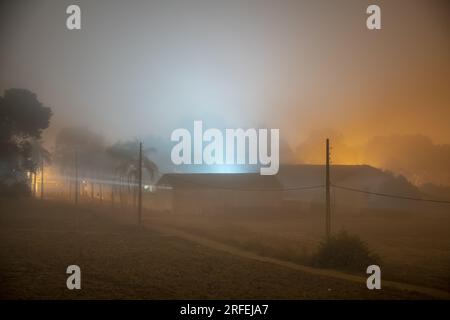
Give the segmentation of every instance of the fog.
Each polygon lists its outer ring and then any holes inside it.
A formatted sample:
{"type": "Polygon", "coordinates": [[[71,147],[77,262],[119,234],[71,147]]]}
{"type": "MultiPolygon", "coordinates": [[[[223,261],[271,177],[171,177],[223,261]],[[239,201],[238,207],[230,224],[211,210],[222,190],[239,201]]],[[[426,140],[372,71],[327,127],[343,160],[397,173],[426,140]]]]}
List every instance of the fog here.
{"type": "Polygon", "coordinates": [[[450,185],[450,144],[436,144],[428,137],[421,135],[401,135],[375,136],[364,143],[356,145],[349,145],[344,135],[332,130],[313,131],[306,140],[299,144],[295,151],[295,162],[305,163],[320,164],[324,163],[324,149],[323,142],[326,137],[330,137],[332,142],[331,161],[335,164],[368,164],[380,168],[386,169],[395,173],[404,175],[411,182],[417,185],[432,183],[440,185],[450,185]]]}
{"type": "MultiPolygon", "coordinates": [[[[302,148],[313,131],[329,129],[342,135],[340,143],[353,149],[366,144],[376,149],[353,155],[337,155],[343,149],[335,148],[335,161],[345,163],[366,162],[397,170],[411,176],[431,165],[442,155],[438,150],[419,166],[393,164],[392,147],[378,147],[375,136],[422,135],[429,145],[450,144],[450,91],[448,85],[450,79],[449,6],[447,1],[377,1],[382,11],[382,31],[368,31],[365,24],[367,2],[363,1],[165,1],[156,1],[76,1],[82,11],[82,30],[70,31],[65,28],[66,8],[72,1],[12,1],[1,5],[0,30],[2,49],[0,53],[0,91],[13,87],[26,88],[36,93],[40,101],[53,109],[54,117],[44,137],[50,145],[62,127],[85,126],[100,134],[110,143],[120,140],[151,137],[163,144],[169,143],[170,132],[176,128],[192,126],[193,120],[201,120],[209,127],[264,127],[279,128],[282,141],[286,143],[290,161],[305,161],[315,156],[302,148]]],[[[395,159],[413,159],[422,149],[410,148],[407,153],[396,155],[395,159]]],[[[435,172],[426,179],[439,182],[435,172]]],[[[443,163],[439,168],[449,171],[443,163]]]]}

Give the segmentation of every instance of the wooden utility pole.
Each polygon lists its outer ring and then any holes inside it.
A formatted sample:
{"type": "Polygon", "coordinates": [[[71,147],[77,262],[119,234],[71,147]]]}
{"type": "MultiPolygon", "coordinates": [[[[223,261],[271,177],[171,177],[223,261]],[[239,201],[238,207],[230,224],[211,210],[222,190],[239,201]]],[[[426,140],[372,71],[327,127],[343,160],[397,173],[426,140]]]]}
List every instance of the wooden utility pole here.
{"type": "Polygon", "coordinates": [[[102,182],[103,176],[100,180],[99,185],[99,194],[100,202],[103,203],[103,189],[102,182]]]}
{"type": "Polygon", "coordinates": [[[140,142],[139,145],[139,151],[138,170],[138,218],[138,225],[141,226],[142,214],[142,142],[140,142]]]}
{"type": "Polygon", "coordinates": [[[114,207],[115,198],[114,197],[114,190],[115,186],[114,185],[115,181],[113,179],[111,186],[111,206],[114,207]]]}
{"type": "Polygon", "coordinates": [[[75,204],[78,204],[78,193],[79,189],[78,182],[78,155],[76,150],[75,152],[75,204]]]}
{"type": "Polygon", "coordinates": [[[326,182],[325,186],[326,198],[326,239],[328,240],[330,239],[331,227],[330,214],[331,216],[330,195],[330,154],[329,139],[326,139],[326,182]]]}
{"type": "Polygon", "coordinates": [[[36,173],[37,169],[35,169],[33,173],[33,178],[34,176],[33,183],[33,197],[36,197],[37,181],[37,177],[36,173]]]}
{"type": "Polygon", "coordinates": [[[41,177],[40,194],[40,199],[43,200],[44,194],[44,161],[42,158],[41,169],[41,177]]]}

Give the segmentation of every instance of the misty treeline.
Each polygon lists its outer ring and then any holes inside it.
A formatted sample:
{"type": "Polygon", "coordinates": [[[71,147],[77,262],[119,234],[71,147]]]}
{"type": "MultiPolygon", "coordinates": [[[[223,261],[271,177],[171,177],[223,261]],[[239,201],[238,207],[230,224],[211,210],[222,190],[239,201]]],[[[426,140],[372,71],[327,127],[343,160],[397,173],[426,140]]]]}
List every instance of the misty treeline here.
{"type": "MultiPolygon", "coordinates": [[[[100,135],[84,127],[69,127],[61,130],[56,137],[53,151],[54,161],[58,169],[60,178],[64,180],[69,184],[77,177],[82,183],[92,183],[109,185],[112,189],[111,191],[119,196],[121,202],[127,201],[123,198],[130,194],[136,197],[138,181],[139,145],[139,140],[121,141],[110,144],[106,143],[104,138],[100,135]]],[[[150,158],[151,153],[155,151],[153,148],[146,148],[144,147],[142,151],[142,167],[143,179],[149,183],[154,182],[158,172],[158,167],[150,158]]]]}
{"type": "MultiPolygon", "coordinates": [[[[25,89],[8,89],[0,99],[0,193],[5,195],[29,195],[36,190],[37,174],[47,165],[54,163],[62,177],[73,181],[75,170],[80,178],[87,177],[91,179],[108,180],[120,188],[125,185],[130,191],[137,182],[138,172],[139,142],[135,140],[119,142],[108,145],[101,136],[85,128],[79,127],[62,129],[57,136],[51,152],[44,147],[42,139],[42,132],[49,127],[52,115],[52,110],[40,102],[35,94],[25,89]]],[[[148,154],[155,150],[148,148],[143,150],[142,162],[143,172],[147,179],[152,181],[158,171],[156,164],[149,158],[148,154]]]]}
{"type": "MultiPolygon", "coordinates": [[[[7,89],[0,98],[0,193],[11,193],[28,194],[36,190],[36,176],[43,165],[54,164],[62,178],[73,182],[76,164],[79,177],[106,181],[117,188],[133,189],[137,179],[137,165],[139,150],[138,140],[132,140],[107,143],[103,137],[87,128],[81,127],[64,128],[56,136],[53,144],[46,144],[50,151],[43,146],[42,133],[49,127],[53,111],[38,100],[36,94],[24,89],[7,89]]],[[[284,139],[280,140],[280,160],[282,164],[297,163],[324,164],[324,140],[329,137],[332,143],[331,160],[333,164],[367,164],[403,175],[416,186],[420,186],[422,192],[446,198],[450,195],[450,145],[446,144],[440,145],[434,144],[429,137],[418,135],[397,135],[373,137],[364,144],[355,146],[347,144],[343,135],[331,130],[315,131],[305,140],[292,149],[284,139]]],[[[144,179],[150,183],[155,181],[159,171],[155,161],[160,167],[161,171],[171,171],[170,158],[165,156],[168,152],[168,144],[165,140],[146,137],[143,155],[144,179]],[[155,149],[151,146],[158,146],[158,155],[155,149]]]]}
{"type": "Polygon", "coordinates": [[[347,143],[343,135],[333,130],[320,130],[310,133],[309,137],[297,146],[295,156],[299,162],[318,164],[323,163],[323,140],[328,137],[332,140],[331,160],[335,164],[365,164],[391,171],[404,176],[415,185],[422,186],[432,193],[450,194],[450,144],[434,144],[430,138],[420,134],[375,136],[363,144],[354,146],[347,143]]]}

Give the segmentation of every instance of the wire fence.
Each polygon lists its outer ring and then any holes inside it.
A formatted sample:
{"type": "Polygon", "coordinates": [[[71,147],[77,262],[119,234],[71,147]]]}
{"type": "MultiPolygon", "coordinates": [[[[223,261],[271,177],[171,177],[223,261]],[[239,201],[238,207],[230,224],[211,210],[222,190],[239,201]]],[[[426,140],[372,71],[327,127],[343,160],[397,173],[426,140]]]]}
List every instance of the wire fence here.
{"type": "Polygon", "coordinates": [[[412,197],[400,195],[389,194],[385,193],[373,192],[365,190],[353,188],[342,186],[332,184],[332,187],[352,192],[355,192],[367,194],[383,197],[406,200],[419,201],[428,202],[439,203],[450,204],[450,201],[446,200],[428,199],[412,197]]]}
{"type": "MultiPolygon", "coordinates": [[[[176,179],[185,183],[202,187],[212,189],[226,190],[241,191],[282,191],[280,192],[289,191],[296,191],[318,189],[324,188],[327,186],[323,185],[301,186],[296,186],[284,188],[242,188],[228,187],[203,183],[198,182],[177,177],[176,179]]],[[[396,199],[427,202],[446,204],[450,204],[450,200],[432,199],[424,198],[420,198],[402,195],[383,193],[370,191],[356,188],[332,184],[330,184],[330,187],[352,192],[360,193],[396,199]]]]}
{"type": "MultiPolygon", "coordinates": [[[[264,192],[278,192],[301,191],[325,189],[326,185],[325,184],[315,185],[305,185],[281,187],[238,187],[227,185],[228,180],[221,184],[212,184],[196,180],[193,180],[177,175],[174,179],[188,185],[197,186],[202,188],[233,191],[264,192]]],[[[337,189],[345,191],[394,199],[443,204],[450,204],[450,200],[444,199],[435,199],[426,194],[422,194],[428,197],[426,198],[409,196],[405,195],[371,191],[367,190],[343,185],[335,184],[331,182],[329,187],[333,190],[337,189]]],[[[113,179],[106,179],[92,178],[83,176],[78,178],[82,186],[88,181],[91,185],[93,183],[111,187],[116,186],[137,187],[138,183],[120,181],[113,179]]],[[[56,180],[73,182],[75,178],[67,176],[63,176],[56,180]]],[[[151,190],[166,189],[168,188],[163,185],[151,185],[151,190]]],[[[233,181],[233,185],[239,182],[233,181]]]]}

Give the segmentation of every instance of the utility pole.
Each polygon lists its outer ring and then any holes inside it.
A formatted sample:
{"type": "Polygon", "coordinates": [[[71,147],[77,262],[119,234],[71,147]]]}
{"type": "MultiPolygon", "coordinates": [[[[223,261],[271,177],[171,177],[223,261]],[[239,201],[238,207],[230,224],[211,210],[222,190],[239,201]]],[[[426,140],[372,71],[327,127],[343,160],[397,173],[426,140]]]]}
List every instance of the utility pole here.
{"type": "Polygon", "coordinates": [[[325,190],[326,194],[326,236],[327,242],[330,238],[331,228],[330,214],[331,216],[330,195],[330,153],[329,140],[327,137],[326,142],[326,182],[325,186],[326,186],[325,190]]]}
{"type": "Polygon", "coordinates": [[[111,206],[114,207],[115,198],[114,197],[114,186],[115,188],[114,184],[115,182],[113,179],[111,186],[111,206]]]}
{"type": "Polygon", "coordinates": [[[141,226],[142,212],[142,142],[140,142],[139,145],[139,152],[138,171],[138,181],[139,179],[138,188],[138,225],[141,226]]]}
{"type": "Polygon", "coordinates": [[[91,199],[93,202],[94,198],[94,180],[92,177],[91,184],[91,199]]]}
{"type": "MultiPolygon", "coordinates": [[[[99,194],[100,202],[103,203],[103,191],[102,180],[100,180],[99,185],[99,194]]],[[[103,179],[102,177],[101,179],[103,179]]]]}
{"type": "Polygon", "coordinates": [[[33,183],[33,197],[36,197],[37,181],[37,177],[36,173],[37,169],[35,169],[33,173],[33,178],[34,176],[33,183]]]}
{"type": "Polygon", "coordinates": [[[98,193],[100,202],[102,205],[103,199],[103,189],[102,185],[103,179],[103,174],[101,170],[97,176],[98,184],[98,193]]]}
{"type": "Polygon", "coordinates": [[[41,183],[40,190],[41,188],[40,193],[40,199],[43,200],[44,194],[44,161],[42,158],[41,169],[41,183]]]}
{"type": "Polygon", "coordinates": [[[79,189],[78,182],[78,155],[76,150],[75,152],[75,204],[78,204],[78,193],[79,189]]]}

